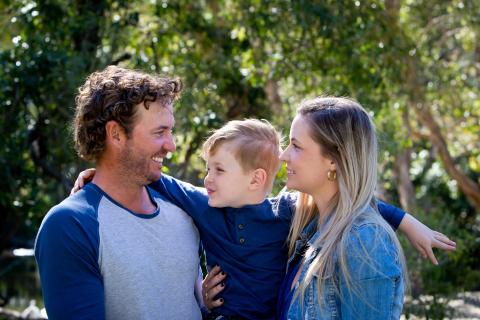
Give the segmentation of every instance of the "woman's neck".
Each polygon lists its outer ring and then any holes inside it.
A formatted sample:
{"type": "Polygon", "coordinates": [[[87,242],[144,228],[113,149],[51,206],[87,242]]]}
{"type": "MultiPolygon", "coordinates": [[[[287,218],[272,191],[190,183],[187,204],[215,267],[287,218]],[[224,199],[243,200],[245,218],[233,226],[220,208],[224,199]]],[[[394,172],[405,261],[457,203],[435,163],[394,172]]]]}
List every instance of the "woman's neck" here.
{"type": "Polygon", "coordinates": [[[333,199],[337,196],[338,192],[338,188],[337,184],[333,184],[325,188],[316,194],[312,196],[318,210],[320,221],[324,220],[332,210],[333,199]]]}

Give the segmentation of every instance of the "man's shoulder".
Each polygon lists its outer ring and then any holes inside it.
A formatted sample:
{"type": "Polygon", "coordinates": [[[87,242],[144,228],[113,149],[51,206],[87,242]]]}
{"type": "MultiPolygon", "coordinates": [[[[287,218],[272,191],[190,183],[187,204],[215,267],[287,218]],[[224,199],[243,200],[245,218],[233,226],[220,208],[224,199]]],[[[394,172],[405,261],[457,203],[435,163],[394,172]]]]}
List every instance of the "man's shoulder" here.
{"type": "Polygon", "coordinates": [[[92,256],[98,256],[99,234],[99,228],[97,209],[101,196],[97,194],[89,187],[85,187],[84,189],[69,197],[50,209],[44,218],[38,232],[35,243],[35,255],[39,263],[45,264],[52,251],[55,251],[64,257],[76,252],[78,255],[92,253],[92,256]]]}
{"type": "Polygon", "coordinates": [[[96,221],[98,215],[97,210],[101,197],[94,189],[87,185],[85,188],[68,197],[61,202],[50,209],[44,218],[40,229],[49,228],[52,226],[59,227],[67,227],[72,225],[81,225],[90,224],[94,221],[96,221]]]}

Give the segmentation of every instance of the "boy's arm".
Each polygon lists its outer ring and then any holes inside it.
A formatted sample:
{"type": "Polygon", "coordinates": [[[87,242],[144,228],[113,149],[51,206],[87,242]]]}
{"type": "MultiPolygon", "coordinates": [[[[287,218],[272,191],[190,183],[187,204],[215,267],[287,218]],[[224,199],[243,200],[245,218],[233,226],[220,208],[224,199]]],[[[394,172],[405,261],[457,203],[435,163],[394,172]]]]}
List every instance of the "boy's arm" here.
{"type": "Polygon", "coordinates": [[[417,249],[424,258],[428,257],[433,264],[437,265],[438,262],[432,250],[433,247],[449,251],[452,251],[456,249],[456,244],[443,234],[432,230],[409,214],[400,209],[379,200],[377,200],[378,210],[383,217],[394,229],[398,229],[406,235],[413,247],[417,249]]]}
{"type": "Polygon", "coordinates": [[[433,264],[438,265],[438,262],[433,252],[433,247],[448,251],[452,251],[456,250],[456,243],[443,234],[434,230],[432,230],[409,214],[406,213],[399,226],[399,230],[403,232],[407,237],[412,246],[417,249],[424,258],[428,257],[433,264]]]}
{"type": "Polygon", "coordinates": [[[393,206],[382,201],[377,199],[377,203],[378,209],[383,218],[391,225],[394,230],[397,230],[401,222],[405,215],[405,212],[399,208],[393,206]]]}
{"type": "Polygon", "coordinates": [[[185,182],[164,174],[162,174],[161,179],[148,186],[158,192],[169,201],[181,208],[194,219],[208,207],[208,196],[204,188],[197,187],[185,182]]]}
{"type": "MultiPolygon", "coordinates": [[[[158,192],[168,200],[182,209],[193,218],[198,214],[208,207],[208,196],[204,188],[197,187],[183,181],[174,178],[165,174],[162,174],[161,179],[148,185],[157,192],[158,192]]],[[[81,189],[87,183],[93,179],[96,170],[93,167],[80,172],[70,193],[73,194],[81,189]]]]}

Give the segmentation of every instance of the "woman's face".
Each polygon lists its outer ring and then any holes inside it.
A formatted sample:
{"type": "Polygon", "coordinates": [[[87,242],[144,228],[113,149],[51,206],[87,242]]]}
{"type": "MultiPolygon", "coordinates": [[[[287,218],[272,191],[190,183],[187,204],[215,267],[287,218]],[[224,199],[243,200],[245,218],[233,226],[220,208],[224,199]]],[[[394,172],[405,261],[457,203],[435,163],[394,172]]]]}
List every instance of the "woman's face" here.
{"type": "Polygon", "coordinates": [[[334,170],[335,166],[332,160],[325,157],[321,154],[321,148],[319,144],[314,141],[309,132],[309,125],[304,116],[297,114],[292,123],[289,139],[289,144],[280,157],[281,160],[286,162],[287,172],[288,177],[287,184],[288,188],[309,194],[314,197],[320,193],[324,192],[328,188],[333,187],[337,183],[328,180],[327,176],[328,170],[334,170]]]}

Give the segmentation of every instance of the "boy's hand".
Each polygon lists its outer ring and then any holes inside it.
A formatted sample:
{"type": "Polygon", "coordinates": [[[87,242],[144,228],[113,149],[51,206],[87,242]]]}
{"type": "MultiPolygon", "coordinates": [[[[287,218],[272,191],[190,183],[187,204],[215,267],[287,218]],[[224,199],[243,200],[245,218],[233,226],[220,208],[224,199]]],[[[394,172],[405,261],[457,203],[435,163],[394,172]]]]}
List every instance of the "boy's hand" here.
{"type": "Polygon", "coordinates": [[[432,248],[437,248],[448,251],[452,251],[456,250],[456,243],[443,234],[439,232],[432,230],[409,214],[406,213],[399,226],[399,228],[407,237],[413,247],[417,249],[424,258],[428,257],[433,264],[438,265],[438,262],[433,252],[432,248]]]}
{"type": "Polygon", "coordinates": [[[85,170],[81,172],[77,178],[73,187],[70,194],[71,195],[75,193],[81,189],[84,185],[92,180],[95,174],[95,170],[94,168],[90,168],[85,170]]]}
{"type": "Polygon", "coordinates": [[[224,304],[223,298],[217,299],[215,301],[215,297],[223,290],[225,286],[223,281],[226,277],[226,273],[222,271],[219,266],[214,266],[216,267],[212,268],[205,278],[202,283],[202,291],[203,301],[206,308],[210,310],[214,308],[218,307],[224,304]]]}

